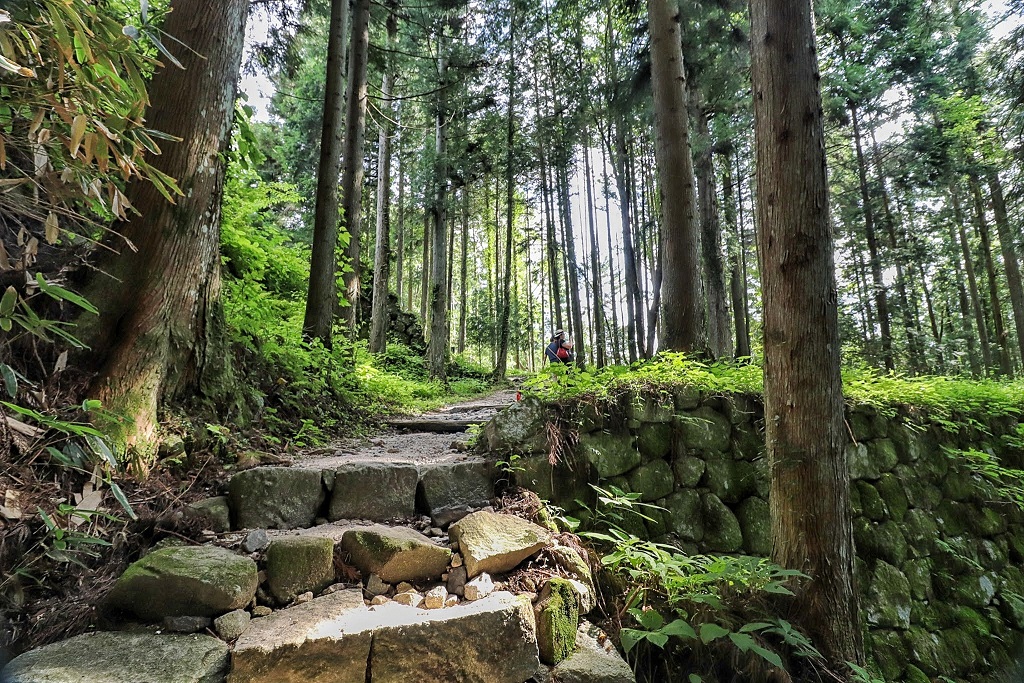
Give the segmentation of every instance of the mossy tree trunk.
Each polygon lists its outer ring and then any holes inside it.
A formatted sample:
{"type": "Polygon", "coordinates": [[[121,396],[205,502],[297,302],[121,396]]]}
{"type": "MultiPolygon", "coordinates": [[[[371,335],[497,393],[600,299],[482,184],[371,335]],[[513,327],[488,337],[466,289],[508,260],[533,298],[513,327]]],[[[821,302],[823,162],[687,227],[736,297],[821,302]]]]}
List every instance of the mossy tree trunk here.
{"type": "Polygon", "coordinates": [[[146,119],[149,127],[181,138],[181,142],[166,142],[153,165],[176,180],[183,193],[172,205],[149,183],[135,183],[128,188],[128,197],[141,216],[116,227],[129,247],[102,256],[86,292],[102,311],[100,318],[85,322],[81,333],[92,349],[91,363],[97,372],[89,394],[135,421],[123,430],[123,443],[145,457],[152,449],[160,401],[196,397],[223,408],[234,393],[220,294],[220,217],[226,153],[231,129],[249,0],[224,0],[212,16],[202,0],[174,0],[163,30],[191,47],[176,52],[185,69],[167,66],[155,75],[150,88],[151,106],[146,119]]]}

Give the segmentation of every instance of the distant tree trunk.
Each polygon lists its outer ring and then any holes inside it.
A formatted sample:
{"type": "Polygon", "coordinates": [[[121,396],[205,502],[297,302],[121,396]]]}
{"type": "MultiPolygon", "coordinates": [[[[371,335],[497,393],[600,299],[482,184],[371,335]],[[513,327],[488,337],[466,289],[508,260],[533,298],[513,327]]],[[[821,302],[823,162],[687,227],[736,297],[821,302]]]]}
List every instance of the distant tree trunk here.
{"type": "MultiPolygon", "coordinates": [[[[394,59],[387,53],[382,84],[381,110],[384,114],[381,121],[378,145],[379,149],[375,245],[374,276],[371,311],[371,329],[368,349],[372,353],[383,353],[386,349],[389,317],[388,304],[391,253],[390,242],[391,144],[392,133],[390,117],[393,113],[391,98],[394,79],[394,59]]],[[[397,33],[397,22],[394,3],[390,7],[387,22],[387,44],[394,43],[397,33]]]]}
{"type": "Polygon", "coordinates": [[[469,186],[467,185],[462,188],[462,210],[461,243],[460,292],[459,332],[458,349],[459,354],[465,353],[466,343],[468,301],[467,294],[468,246],[470,201],[469,186]]]}
{"type": "Polygon", "coordinates": [[[344,317],[348,325],[351,337],[355,339],[361,287],[361,270],[360,251],[362,195],[364,164],[365,127],[367,103],[367,72],[369,33],[370,0],[354,0],[353,8],[345,141],[344,168],[342,183],[343,191],[343,224],[350,238],[346,251],[349,269],[342,275],[348,306],[344,311],[344,317]]]}
{"type": "MultiPolygon", "coordinates": [[[[712,355],[716,358],[729,358],[733,356],[733,345],[726,294],[721,232],[712,146],[713,141],[710,133],[707,111],[698,99],[696,106],[697,135],[701,141],[701,150],[696,159],[696,170],[700,217],[701,247],[706,299],[708,342],[712,355]]],[[[691,93],[699,99],[699,90],[691,86],[691,93]]]]}
{"type": "Polygon", "coordinates": [[[845,453],[837,307],[822,112],[811,0],[751,0],[751,52],[757,171],[757,207],[764,308],[764,386],[766,445],[771,478],[770,503],[774,562],[809,575],[809,581],[797,587],[792,610],[803,627],[815,636],[815,644],[832,666],[845,669],[845,662],[863,663],[864,657],[853,564],[855,559],[850,506],[850,479],[845,453]]]}
{"type": "Polygon", "coordinates": [[[448,61],[443,52],[446,48],[442,45],[442,55],[438,60],[438,79],[439,85],[435,121],[435,164],[433,181],[435,185],[433,203],[429,210],[432,226],[432,272],[429,297],[431,318],[430,322],[431,334],[427,351],[427,363],[430,377],[445,382],[448,358],[449,334],[448,306],[446,294],[447,236],[447,196],[448,174],[447,152],[448,124],[447,90],[448,80],[448,61]]]}
{"type": "Polygon", "coordinates": [[[985,176],[989,188],[997,230],[1009,292],[1020,358],[1024,363],[1024,291],[1017,252],[1007,214],[1006,205],[1001,183],[998,174],[995,170],[989,170],[985,176]]]}
{"type": "Polygon", "coordinates": [[[632,196],[628,171],[628,161],[625,120],[619,119],[615,126],[614,168],[616,180],[622,235],[624,269],[626,296],[627,336],[627,348],[631,364],[644,355],[643,340],[644,335],[643,304],[636,265],[636,255],[633,242],[632,209],[632,196]]]}
{"type": "Polygon", "coordinates": [[[651,52],[651,64],[657,146],[656,153],[659,182],[661,190],[662,232],[661,246],[664,272],[663,299],[663,335],[661,349],[703,353],[707,351],[707,343],[699,256],[700,239],[686,102],[686,82],[681,51],[679,13],[678,4],[670,0],[648,0],[651,52]]]}
{"type": "Polygon", "coordinates": [[[322,129],[316,191],[310,275],[303,330],[307,338],[320,340],[327,347],[331,347],[333,319],[338,299],[336,279],[336,251],[338,240],[339,207],[338,182],[341,169],[343,119],[345,98],[345,76],[343,67],[345,59],[348,0],[332,0],[328,40],[322,129]]]}
{"type": "Polygon", "coordinates": [[[578,367],[584,367],[585,363],[584,327],[582,316],[580,288],[576,254],[575,242],[571,217],[571,207],[569,195],[569,181],[567,168],[565,164],[557,170],[558,176],[557,190],[558,189],[560,212],[564,234],[563,239],[565,253],[572,332],[575,345],[574,352],[575,362],[578,367]]]}
{"type": "Polygon", "coordinates": [[[430,220],[431,214],[429,208],[426,206],[427,200],[425,200],[423,219],[423,243],[422,248],[420,300],[420,313],[424,328],[425,337],[429,339],[430,330],[429,325],[427,304],[430,281],[430,220]]]}
{"type": "Polygon", "coordinates": [[[976,377],[982,376],[983,372],[982,366],[979,362],[970,302],[967,291],[964,285],[964,275],[960,255],[956,253],[959,246],[955,225],[949,224],[949,244],[952,251],[950,258],[953,264],[958,297],[958,301],[962,324],[968,347],[968,358],[972,374],[976,377]]]}
{"type": "MultiPolygon", "coordinates": [[[[968,291],[970,299],[970,307],[973,312],[977,328],[985,374],[989,373],[993,366],[987,325],[982,307],[973,260],[965,228],[965,219],[962,212],[958,190],[955,184],[950,183],[950,192],[956,226],[956,233],[953,242],[959,245],[964,269],[967,275],[968,291]]],[[[973,341],[973,336],[969,327],[967,331],[969,341],[973,341]]]]}
{"type": "Polygon", "coordinates": [[[593,188],[594,180],[590,160],[590,136],[588,130],[584,152],[584,159],[586,194],[591,255],[591,275],[593,291],[593,321],[595,332],[595,363],[598,368],[604,367],[606,363],[606,340],[603,290],[600,269],[601,260],[597,236],[593,188]]]}
{"type": "MultiPolygon", "coordinates": [[[[403,275],[405,247],[405,161],[402,156],[404,136],[399,133],[398,138],[398,160],[399,168],[397,209],[398,215],[396,254],[396,298],[401,305],[403,290],[403,275]]],[[[396,121],[400,126],[402,119],[401,113],[402,107],[402,101],[399,101],[396,121]]]]}
{"type": "Polygon", "coordinates": [[[730,272],[730,292],[736,338],[735,357],[740,358],[750,357],[749,326],[746,311],[746,284],[741,265],[740,255],[744,246],[737,219],[736,202],[734,195],[731,157],[726,154],[723,175],[723,203],[726,226],[734,236],[735,248],[731,249],[729,254],[730,272]]]}
{"type": "Polygon", "coordinates": [[[895,367],[892,346],[890,319],[887,295],[882,275],[881,261],[874,223],[874,214],[868,188],[866,164],[863,151],[858,109],[855,103],[851,100],[848,105],[852,121],[863,215],[865,235],[869,254],[869,264],[872,277],[873,291],[880,329],[883,361],[886,371],[894,371],[895,367]]]}
{"type": "Polygon", "coordinates": [[[191,50],[174,50],[185,68],[165,67],[153,76],[149,92],[152,105],[146,115],[147,125],[183,140],[162,143],[163,153],[151,161],[160,171],[175,178],[183,193],[172,206],[150,183],[129,183],[126,195],[141,215],[117,226],[117,232],[136,248],[119,253],[102,251],[95,274],[85,287],[86,297],[103,304],[101,315],[81,322],[77,333],[93,349],[82,364],[97,371],[88,394],[102,401],[106,409],[123,412],[132,418],[117,436],[122,445],[135,451],[144,467],[154,453],[158,406],[162,401],[187,399],[210,404],[225,416],[230,408],[237,408],[220,291],[220,222],[225,163],[232,123],[248,5],[248,0],[225,0],[211,16],[207,4],[198,0],[174,0],[162,30],[187,41],[191,50]]]}
{"type": "Polygon", "coordinates": [[[985,265],[989,290],[989,297],[996,338],[1000,353],[999,370],[1001,375],[1013,378],[1013,367],[1007,334],[1004,324],[1001,304],[999,297],[999,286],[996,269],[993,259],[989,228],[985,214],[985,209],[978,179],[971,175],[970,182],[974,202],[975,214],[975,224],[981,241],[983,261],[985,265]]]}
{"type": "Polygon", "coordinates": [[[608,262],[609,272],[609,300],[611,304],[612,363],[621,363],[622,357],[621,353],[620,330],[618,316],[619,302],[616,281],[615,243],[612,238],[610,199],[611,191],[607,171],[607,160],[604,148],[602,145],[602,168],[603,188],[605,200],[604,204],[606,220],[606,231],[609,248],[608,262]]]}
{"type": "Polygon", "coordinates": [[[551,294],[551,307],[555,328],[563,328],[560,280],[557,265],[557,244],[553,204],[551,197],[547,163],[544,151],[545,144],[543,142],[539,145],[538,158],[541,174],[542,198],[544,209],[547,240],[547,249],[548,275],[551,294]]]}
{"type": "Polygon", "coordinates": [[[513,2],[510,19],[507,104],[506,139],[506,236],[504,253],[505,261],[502,303],[499,315],[498,348],[496,363],[492,375],[495,380],[505,379],[509,345],[511,303],[511,281],[513,246],[513,230],[515,190],[514,183],[515,176],[514,157],[515,117],[514,105],[516,93],[516,56],[515,52],[516,18],[515,6],[513,2]]]}

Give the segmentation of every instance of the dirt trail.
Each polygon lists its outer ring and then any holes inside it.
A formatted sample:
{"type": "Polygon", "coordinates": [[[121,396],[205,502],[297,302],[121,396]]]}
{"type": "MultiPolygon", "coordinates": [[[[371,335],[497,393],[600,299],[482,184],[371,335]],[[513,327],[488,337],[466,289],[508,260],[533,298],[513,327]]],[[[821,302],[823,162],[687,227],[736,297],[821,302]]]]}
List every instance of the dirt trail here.
{"type": "Polygon", "coordinates": [[[293,461],[297,467],[307,466],[328,469],[352,460],[376,460],[382,462],[409,463],[417,464],[461,461],[472,457],[467,450],[466,427],[471,424],[488,422],[499,410],[515,402],[516,390],[501,390],[485,396],[440,408],[419,416],[396,418],[390,421],[391,426],[385,433],[369,438],[339,439],[326,447],[296,454],[293,461]]]}

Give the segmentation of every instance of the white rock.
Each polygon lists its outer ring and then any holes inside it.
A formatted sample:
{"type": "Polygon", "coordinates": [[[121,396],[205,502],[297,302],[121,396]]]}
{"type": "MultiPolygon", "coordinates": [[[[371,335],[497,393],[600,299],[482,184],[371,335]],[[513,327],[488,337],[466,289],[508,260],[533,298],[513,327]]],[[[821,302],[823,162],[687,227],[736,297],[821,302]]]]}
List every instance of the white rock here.
{"type": "Polygon", "coordinates": [[[459,600],[458,596],[454,595],[448,595],[445,600],[444,607],[448,608],[449,607],[453,607],[459,605],[459,600]]]}
{"type": "Polygon", "coordinates": [[[377,606],[385,604],[391,601],[386,595],[376,595],[370,602],[370,606],[377,606]]]}
{"type": "Polygon", "coordinates": [[[439,609],[445,607],[445,602],[448,596],[447,589],[443,586],[436,586],[426,593],[424,600],[424,606],[428,609],[439,609]]]}
{"type": "Polygon", "coordinates": [[[424,601],[424,596],[414,591],[399,592],[394,596],[394,601],[400,604],[418,608],[424,601]]]}
{"type": "Polygon", "coordinates": [[[473,601],[482,599],[494,591],[494,584],[490,577],[486,572],[467,582],[464,588],[464,596],[466,600],[473,601]]]}

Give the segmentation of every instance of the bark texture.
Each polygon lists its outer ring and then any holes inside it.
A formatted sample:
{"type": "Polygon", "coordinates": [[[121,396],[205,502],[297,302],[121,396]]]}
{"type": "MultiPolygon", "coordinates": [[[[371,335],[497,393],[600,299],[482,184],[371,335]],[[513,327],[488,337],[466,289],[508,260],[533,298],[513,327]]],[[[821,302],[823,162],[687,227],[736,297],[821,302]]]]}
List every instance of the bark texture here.
{"type": "Polygon", "coordinates": [[[135,247],[101,259],[95,279],[85,288],[88,298],[104,303],[102,315],[80,330],[94,352],[92,360],[98,372],[89,393],[110,409],[124,412],[131,420],[122,435],[125,445],[147,456],[153,443],[158,404],[163,400],[195,396],[223,407],[233,394],[220,295],[220,222],[224,169],[221,155],[227,152],[249,0],[225,0],[211,19],[208,4],[199,0],[175,0],[163,31],[187,41],[192,50],[181,50],[177,55],[185,69],[167,66],[154,76],[150,89],[152,107],[146,119],[149,127],[180,137],[182,142],[166,142],[154,165],[177,180],[183,195],[172,205],[149,183],[134,183],[127,189],[130,202],[142,215],[117,228],[135,247]]]}
{"type": "Polygon", "coordinates": [[[661,240],[663,275],[663,330],[661,349],[704,353],[707,346],[699,254],[700,242],[693,164],[690,146],[688,117],[685,100],[686,86],[681,49],[678,4],[670,0],[648,0],[649,22],[651,38],[651,62],[656,134],[656,155],[661,196],[662,229],[661,240]]]}
{"type": "Polygon", "coordinates": [[[757,210],[764,303],[764,352],[766,445],[771,473],[770,503],[774,562],[810,575],[793,600],[793,614],[814,637],[819,650],[835,666],[864,660],[854,576],[854,551],[849,493],[849,474],[845,457],[837,308],[820,90],[812,11],[810,0],[751,0],[751,41],[758,199],[757,210]]]}

